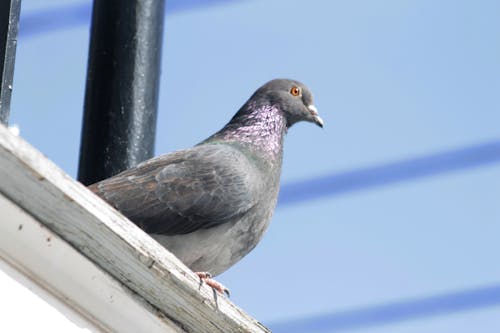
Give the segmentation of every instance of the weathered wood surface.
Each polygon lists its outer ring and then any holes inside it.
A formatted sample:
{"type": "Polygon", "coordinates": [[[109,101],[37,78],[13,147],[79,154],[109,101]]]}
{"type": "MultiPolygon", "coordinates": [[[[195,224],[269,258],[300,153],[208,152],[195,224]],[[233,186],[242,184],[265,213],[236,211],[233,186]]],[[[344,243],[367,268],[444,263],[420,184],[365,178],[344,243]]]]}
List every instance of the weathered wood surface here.
{"type": "Polygon", "coordinates": [[[270,332],[262,324],[250,317],[228,300],[216,294],[206,285],[201,285],[198,277],[173,255],[123,216],[65,173],[48,159],[22,139],[11,134],[5,127],[0,125],[0,192],[78,250],[105,271],[136,293],[172,321],[178,325],[180,329],[189,332],[270,332]]]}
{"type": "MultiPolygon", "coordinates": [[[[183,332],[176,324],[163,316],[154,308],[118,281],[102,270],[65,241],[11,201],[0,194],[0,269],[45,301],[50,306],[56,309],[85,332],[84,328],[94,332],[109,332],[132,333],[142,332],[155,333],[172,333],[183,332]]],[[[29,303],[23,307],[26,318],[31,318],[31,311],[41,311],[34,305],[29,303]]],[[[0,302],[13,302],[4,296],[0,302]]],[[[3,324],[0,320],[0,328],[11,330],[3,324]]]]}

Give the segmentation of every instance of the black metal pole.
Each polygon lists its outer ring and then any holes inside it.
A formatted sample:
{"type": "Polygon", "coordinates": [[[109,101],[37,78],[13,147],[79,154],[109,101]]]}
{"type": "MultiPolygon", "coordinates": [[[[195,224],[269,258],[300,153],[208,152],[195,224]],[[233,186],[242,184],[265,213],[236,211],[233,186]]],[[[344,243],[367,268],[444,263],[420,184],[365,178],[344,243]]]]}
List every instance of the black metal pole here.
{"type": "Polygon", "coordinates": [[[0,123],[7,125],[10,111],[10,105],[12,90],[15,56],[17,41],[21,0],[0,0],[0,123]]]}
{"type": "Polygon", "coordinates": [[[164,10],[164,0],[94,0],[89,57],[78,175],[78,180],[87,185],[112,176],[153,156],[158,98],[164,10]]]}

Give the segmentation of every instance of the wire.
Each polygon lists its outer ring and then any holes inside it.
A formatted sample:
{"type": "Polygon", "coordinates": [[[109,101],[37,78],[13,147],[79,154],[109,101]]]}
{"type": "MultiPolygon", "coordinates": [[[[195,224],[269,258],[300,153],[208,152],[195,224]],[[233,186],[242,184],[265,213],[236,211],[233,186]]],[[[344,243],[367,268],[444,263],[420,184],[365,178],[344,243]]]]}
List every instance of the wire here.
{"type": "MultiPolygon", "coordinates": [[[[284,184],[281,189],[279,205],[281,207],[300,202],[330,197],[411,180],[500,162],[500,141],[493,141],[482,144],[415,158],[347,172],[330,174],[306,180],[284,184]]],[[[318,332],[346,330],[397,322],[417,318],[449,314],[462,311],[500,305],[500,284],[486,287],[413,300],[380,305],[348,311],[322,315],[279,323],[269,325],[275,332],[318,332]]],[[[81,4],[21,14],[20,38],[30,37],[53,31],[90,24],[91,4],[86,2],[81,4]]],[[[206,0],[176,1],[167,1],[166,14],[206,6],[230,2],[230,0],[206,0]]]]}
{"type": "MultiPolygon", "coordinates": [[[[61,30],[84,25],[90,25],[92,8],[92,3],[87,1],[80,4],[58,7],[50,9],[45,9],[30,13],[21,11],[20,29],[19,34],[20,38],[30,37],[53,31],[61,30]]],[[[211,6],[231,2],[235,2],[235,0],[170,0],[166,2],[165,15],[182,11],[211,6]]]]}
{"type": "Polygon", "coordinates": [[[91,10],[91,3],[85,1],[85,3],[74,5],[41,10],[34,12],[24,12],[21,10],[19,33],[20,38],[30,37],[35,36],[56,30],[60,30],[90,24],[91,10]]]}
{"type": "Polygon", "coordinates": [[[342,173],[335,173],[301,181],[293,182],[282,185],[278,202],[281,207],[305,201],[346,194],[351,192],[389,185],[399,182],[413,180],[449,172],[467,169],[500,162],[500,140],[481,144],[410,159],[342,173]]]}
{"type": "Polygon", "coordinates": [[[432,296],[428,297],[373,306],[347,311],[321,315],[271,324],[269,326],[274,333],[287,333],[330,332],[352,330],[366,327],[370,327],[413,319],[451,314],[458,312],[496,306],[500,306],[500,284],[496,284],[479,288],[432,296]]]}
{"type": "MultiPolygon", "coordinates": [[[[341,173],[335,173],[307,180],[289,183],[282,186],[279,201],[280,207],[299,202],[317,199],[322,197],[339,195],[358,190],[366,189],[438,174],[493,163],[500,161],[500,141],[495,141],[484,144],[402,161],[378,166],[341,173]]],[[[50,31],[68,28],[84,24],[89,25],[91,13],[91,3],[85,3],[40,11],[33,13],[21,13],[20,37],[33,36],[50,31]]],[[[166,14],[201,7],[231,2],[231,0],[169,0],[166,6],[166,14]]]]}

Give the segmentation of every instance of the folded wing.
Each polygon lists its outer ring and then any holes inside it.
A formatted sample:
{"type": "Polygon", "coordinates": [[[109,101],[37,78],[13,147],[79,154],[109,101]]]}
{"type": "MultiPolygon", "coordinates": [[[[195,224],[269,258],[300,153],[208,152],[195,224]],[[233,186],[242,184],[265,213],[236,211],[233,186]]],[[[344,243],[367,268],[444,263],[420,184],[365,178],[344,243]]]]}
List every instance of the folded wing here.
{"type": "Polygon", "coordinates": [[[202,145],[189,149],[158,157],[89,187],[93,191],[121,212],[148,233],[171,235],[189,233],[202,228],[208,228],[221,224],[237,220],[239,216],[245,214],[257,204],[259,189],[263,184],[256,169],[248,159],[239,151],[230,146],[216,145],[202,145]]]}

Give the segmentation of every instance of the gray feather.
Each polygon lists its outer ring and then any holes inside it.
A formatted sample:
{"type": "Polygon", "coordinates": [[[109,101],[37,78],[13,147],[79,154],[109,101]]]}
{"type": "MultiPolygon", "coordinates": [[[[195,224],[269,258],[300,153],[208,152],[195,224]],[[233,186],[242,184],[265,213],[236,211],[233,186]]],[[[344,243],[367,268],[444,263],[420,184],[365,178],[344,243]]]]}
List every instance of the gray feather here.
{"type": "Polygon", "coordinates": [[[196,271],[209,271],[214,275],[221,273],[239,260],[256,246],[267,228],[276,204],[279,188],[284,137],[288,128],[298,121],[303,120],[313,122],[322,127],[323,122],[312,105],[312,95],[304,84],[291,80],[273,80],[257,90],[225,127],[195,147],[154,158],[110,178],[89,186],[91,190],[100,196],[179,257],[187,266],[196,271]],[[300,95],[292,94],[293,89],[299,87],[300,95]]]}

